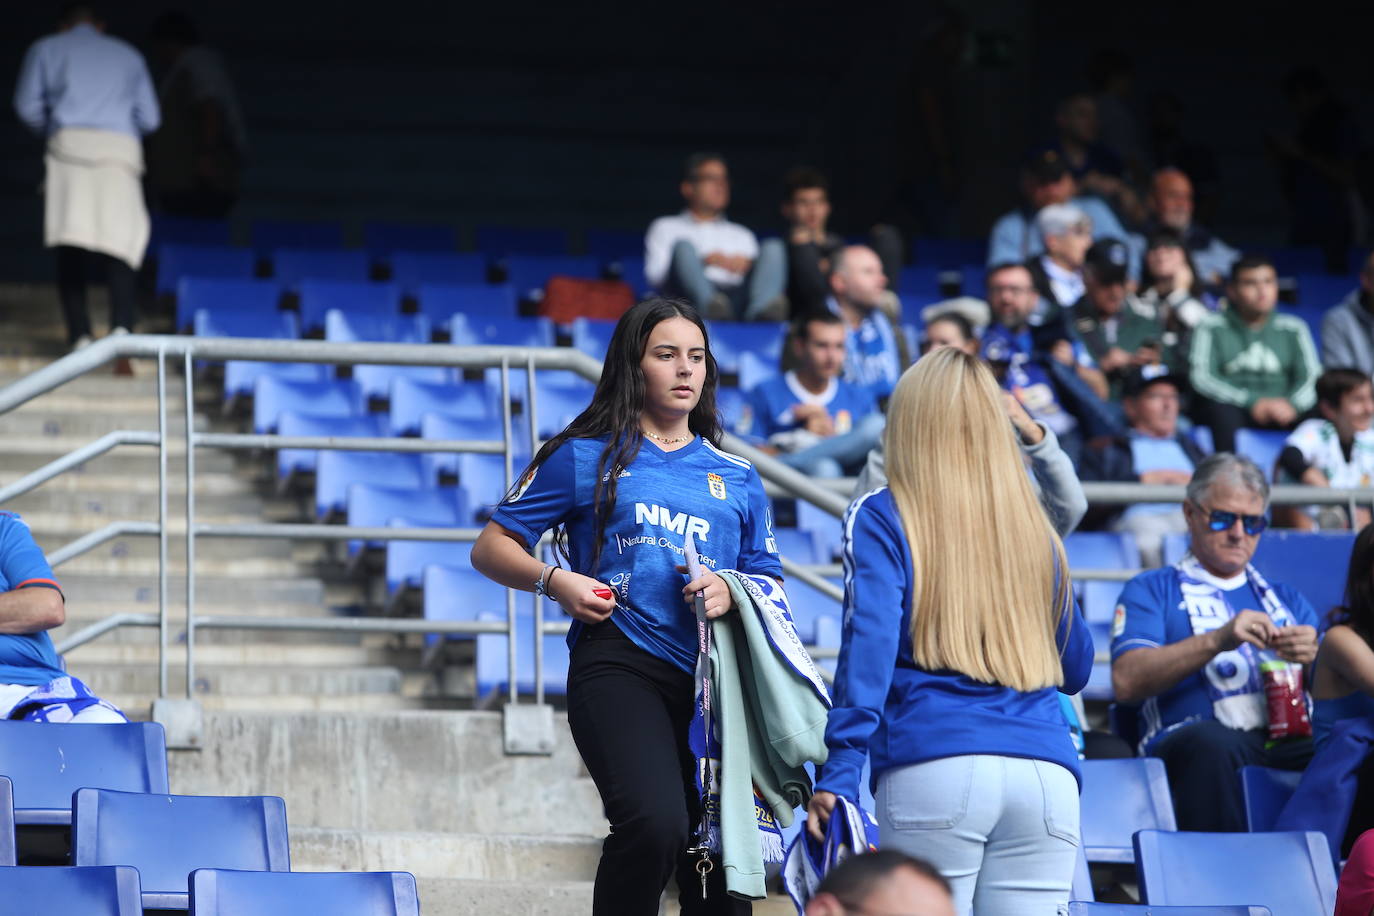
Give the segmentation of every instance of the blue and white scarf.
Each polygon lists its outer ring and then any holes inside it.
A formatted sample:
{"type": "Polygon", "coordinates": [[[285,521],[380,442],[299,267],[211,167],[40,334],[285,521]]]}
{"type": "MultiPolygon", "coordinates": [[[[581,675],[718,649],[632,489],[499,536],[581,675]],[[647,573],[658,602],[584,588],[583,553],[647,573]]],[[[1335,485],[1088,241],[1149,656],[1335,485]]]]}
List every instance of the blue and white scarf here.
{"type": "Polygon", "coordinates": [[[23,697],[6,715],[7,719],[49,723],[68,723],[79,713],[92,706],[100,706],[128,720],[117,707],[98,697],[82,681],[69,676],[64,676],[37,687],[23,697]]]}
{"type": "Polygon", "coordinates": [[[850,856],[874,851],[878,848],[879,828],[875,818],[854,801],[839,796],[828,821],[823,842],[815,841],[804,825],[787,849],[782,870],[782,878],[788,894],[801,914],[828,872],[850,856]]]}

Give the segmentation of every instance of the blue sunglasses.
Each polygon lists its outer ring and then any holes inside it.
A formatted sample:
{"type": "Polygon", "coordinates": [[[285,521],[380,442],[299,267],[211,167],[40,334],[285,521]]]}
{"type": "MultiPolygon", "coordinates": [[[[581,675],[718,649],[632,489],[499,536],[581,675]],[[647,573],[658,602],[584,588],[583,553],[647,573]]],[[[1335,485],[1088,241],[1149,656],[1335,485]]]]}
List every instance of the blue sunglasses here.
{"type": "Polygon", "coordinates": [[[1209,529],[1215,532],[1226,531],[1233,527],[1237,519],[1241,520],[1244,532],[1248,535],[1253,536],[1260,534],[1267,528],[1268,520],[1265,515],[1247,515],[1215,509],[1208,510],[1199,503],[1194,502],[1197,508],[1207,514],[1209,529]]]}

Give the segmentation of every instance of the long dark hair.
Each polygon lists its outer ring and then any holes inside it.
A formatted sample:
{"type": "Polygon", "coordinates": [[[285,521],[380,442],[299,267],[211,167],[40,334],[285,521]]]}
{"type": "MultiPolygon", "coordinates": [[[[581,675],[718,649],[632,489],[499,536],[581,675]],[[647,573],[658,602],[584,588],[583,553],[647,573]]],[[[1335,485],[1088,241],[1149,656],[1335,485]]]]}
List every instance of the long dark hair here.
{"type": "MultiPolygon", "coordinates": [[[[711,353],[707,328],[696,307],[679,300],[656,297],[638,303],[622,315],[613,332],[603,364],[602,373],[588,407],[541,447],[519,479],[526,480],[561,446],[570,439],[608,437],[598,460],[594,501],[596,524],[590,575],[596,575],[607,522],[615,507],[619,474],[636,459],[642,440],[640,421],[645,397],[645,384],[640,366],[647,341],[653,329],[662,321],[679,317],[689,320],[700,329],[706,348],[706,373],[698,402],[687,418],[690,431],[719,446],[722,430],[716,406],[716,391],[719,375],[716,361],[711,353]]],[[[555,549],[563,559],[570,560],[565,526],[559,526],[554,533],[555,549]]]]}
{"type": "Polygon", "coordinates": [[[1347,624],[1367,642],[1374,643],[1374,524],[1364,528],[1355,539],[1350,558],[1344,595],[1344,604],[1333,609],[1328,616],[1328,624],[1347,624]]]}

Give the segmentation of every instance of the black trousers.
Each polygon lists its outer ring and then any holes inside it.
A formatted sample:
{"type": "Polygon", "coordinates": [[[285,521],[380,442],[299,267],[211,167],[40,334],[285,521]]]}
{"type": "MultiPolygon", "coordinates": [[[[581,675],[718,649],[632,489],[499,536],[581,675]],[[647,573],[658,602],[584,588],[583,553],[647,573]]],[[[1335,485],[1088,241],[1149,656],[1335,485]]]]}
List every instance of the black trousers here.
{"type": "Polygon", "coordinates": [[[586,629],[572,650],[568,680],[568,716],[572,734],[586,766],[601,795],[612,830],[605,840],[595,882],[594,916],[655,916],[669,877],[676,871],[683,916],[751,913],[751,903],[727,896],[719,862],[709,874],[707,900],[703,900],[695,860],[685,854],[700,810],[692,778],[695,762],[686,740],[692,714],[694,685],[690,674],[642,650],[609,621],[586,629]]]}
{"type": "MultiPolygon", "coordinates": [[[[1195,395],[1193,410],[1193,415],[1196,422],[1208,426],[1212,431],[1215,452],[1234,452],[1236,433],[1240,428],[1291,429],[1295,424],[1284,426],[1260,424],[1254,420],[1246,409],[1234,405],[1217,402],[1195,395]]],[[[1267,476],[1272,476],[1273,468],[1263,468],[1267,476]]]]}
{"type": "Polygon", "coordinates": [[[1244,832],[1247,828],[1238,770],[1245,765],[1258,765],[1289,770],[1302,770],[1310,760],[1313,752],[1311,739],[1289,739],[1270,749],[1265,748],[1267,734],[1265,729],[1246,731],[1230,728],[1214,720],[1205,720],[1177,729],[1158,741],[1150,753],[1164,761],[1173,799],[1178,829],[1187,831],[1244,832]]]}
{"type": "Polygon", "coordinates": [[[67,327],[69,344],[91,332],[86,293],[88,280],[97,269],[102,270],[109,289],[111,308],[111,327],[122,327],[132,332],[135,318],[135,274],[132,267],[120,259],[104,254],[70,246],[57,246],[56,251],[58,291],[67,327]]]}

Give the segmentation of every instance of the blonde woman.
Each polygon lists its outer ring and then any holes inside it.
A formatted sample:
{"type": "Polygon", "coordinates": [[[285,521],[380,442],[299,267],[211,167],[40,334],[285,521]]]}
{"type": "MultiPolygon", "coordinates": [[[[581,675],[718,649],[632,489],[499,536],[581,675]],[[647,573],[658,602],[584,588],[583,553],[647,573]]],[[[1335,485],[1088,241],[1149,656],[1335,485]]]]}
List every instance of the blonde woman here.
{"type": "Polygon", "coordinates": [[[843,640],[826,738],[830,755],[809,808],[808,827],[818,837],[838,795],[857,800],[864,757],[870,755],[882,845],[929,860],[952,884],[959,914],[1052,914],[1068,900],[1079,835],[1079,769],[1056,692],[1075,693],[1085,685],[1093,662],[1093,644],[1071,594],[1063,546],[1033,492],[995,380],[980,360],[952,347],[927,354],[901,377],[889,405],[886,448],[889,484],[857,499],[846,515],[844,541],[845,587],[843,640]]]}

